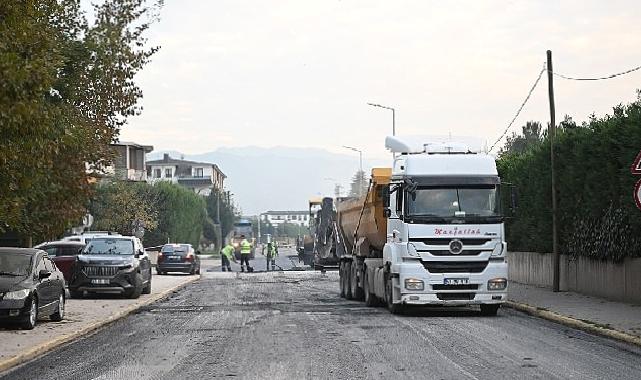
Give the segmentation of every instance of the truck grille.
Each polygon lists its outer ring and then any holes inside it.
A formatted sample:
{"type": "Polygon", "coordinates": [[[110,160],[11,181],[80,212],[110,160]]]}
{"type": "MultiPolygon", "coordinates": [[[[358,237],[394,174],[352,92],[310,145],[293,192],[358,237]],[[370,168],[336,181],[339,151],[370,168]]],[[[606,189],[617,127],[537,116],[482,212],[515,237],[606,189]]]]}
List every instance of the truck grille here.
{"type": "Polygon", "coordinates": [[[462,290],[478,290],[478,284],[472,284],[454,285],[434,284],[433,286],[432,284],[432,289],[437,291],[440,290],[447,290],[451,291],[462,290]]]}
{"type": "Polygon", "coordinates": [[[437,293],[437,298],[440,300],[473,300],[475,297],[475,293],[437,293]]]}
{"type": "Polygon", "coordinates": [[[118,267],[110,266],[85,266],[82,270],[86,276],[114,277],[118,273],[119,269],[118,267]]]}
{"type": "MultiPolygon", "coordinates": [[[[409,241],[412,242],[417,242],[422,243],[428,245],[439,245],[448,246],[454,238],[410,238],[409,241]]],[[[491,238],[458,238],[464,245],[483,245],[491,241],[491,238]]]]}
{"type": "Polygon", "coordinates": [[[486,269],[487,264],[488,266],[488,261],[474,261],[470,262],[448,261],[422,261],[424,268],[431,273],[479,273],[486,269]]]}
{"type": "MultiPolygon", "coordinates": [[[[483,252],[484,251],[478,250],[464,250],[460,253],[456,255],[454,255],[448,250],[437,251],[433,250],[431,251],[426,251],[435,256],[477,256],[483,252]]],[[[421,252],[425,252],[423,251],[418,251],[421,252]]]]}

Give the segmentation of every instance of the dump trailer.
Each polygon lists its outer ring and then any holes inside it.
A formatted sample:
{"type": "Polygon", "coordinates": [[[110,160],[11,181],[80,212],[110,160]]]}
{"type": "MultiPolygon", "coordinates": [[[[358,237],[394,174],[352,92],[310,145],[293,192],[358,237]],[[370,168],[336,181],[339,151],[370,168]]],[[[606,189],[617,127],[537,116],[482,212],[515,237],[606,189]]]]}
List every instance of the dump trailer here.
{"type": "Polygon", "coordinates": [[[395,136],[386,138],[386,147],[395,155],[392,168],[373,168],[368,193],[357,199],[337,199],[336,206],[337,254],[340,258],[340,295],[349,299],[364,300],[369,307],[383,302],[393,314],[407,307],[425,305],[453,306],[479,305],[483,315],[496,315],[500,305],[507,300],[507,277],[506,246],[499,190],[500,182],[493,156],[471,152],[464,144],[422,142],[415,139],[395,136]]]}

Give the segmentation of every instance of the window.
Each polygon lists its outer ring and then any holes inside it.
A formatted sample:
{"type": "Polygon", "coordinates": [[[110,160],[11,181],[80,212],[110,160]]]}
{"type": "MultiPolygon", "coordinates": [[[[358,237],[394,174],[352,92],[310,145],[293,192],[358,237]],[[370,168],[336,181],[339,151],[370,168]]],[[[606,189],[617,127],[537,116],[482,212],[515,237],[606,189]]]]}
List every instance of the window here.
{"type": "Polygon", "coordinates": [[[203,168],[196,168],[194,174],[195,177],[203,177],[203,168]]]}
{"type": "Polygon", "coordinates": [[[156,178],[161,178],[161,169],[157,168],[155,170],[154,168],[154,173],[153,177],[156,178]]]}
{"type": "Polygon", "coordinates": [[[165,178],[172,178],[172,170],[171,168],[167,168],[166,170],[165,168],[165,178]]]}

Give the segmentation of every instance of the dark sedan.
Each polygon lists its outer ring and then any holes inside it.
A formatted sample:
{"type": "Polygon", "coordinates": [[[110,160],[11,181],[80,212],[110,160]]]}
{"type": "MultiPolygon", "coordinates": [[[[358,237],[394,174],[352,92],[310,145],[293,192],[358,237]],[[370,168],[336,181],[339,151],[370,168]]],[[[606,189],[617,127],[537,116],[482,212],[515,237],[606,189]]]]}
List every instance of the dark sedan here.
{"type": "Polygon", "coordinates": [[[53,261],[63,274],[66,282],[70,283],[73,266],[76,260],[76,256],[80,254],[85,245],[84,243],[73,241],[55,241],[41,244],[35,247],[35,248],[43,250],[48,254],[49,258],[53,261]]]}
{"type": "Polygon", "coordinates": [[[38,249],[18,248],[0,248],[0,320],[18,322],[24,329],[33,329],[40,317],[48,316],[52,321],[60,321],[64,318],[65,308],[65,284],[64,277],[44,251],[38,249]]]}
{"type": "Polygon", "coordinates": [[[164,274],[168,272],[180,272],[194,274],[200,274],[200,259],[198,256],[199,252],[194,250],[191,244],[165,244],[162,248],[157,257],[157,262],[156,269],[158,274],[164,274]]]}

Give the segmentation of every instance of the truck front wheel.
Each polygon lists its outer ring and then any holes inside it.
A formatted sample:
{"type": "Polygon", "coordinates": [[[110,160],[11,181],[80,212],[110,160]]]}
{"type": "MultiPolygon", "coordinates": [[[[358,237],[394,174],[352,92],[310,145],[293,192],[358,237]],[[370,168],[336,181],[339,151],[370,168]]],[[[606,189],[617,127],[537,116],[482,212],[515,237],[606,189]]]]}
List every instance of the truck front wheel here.
{"type": "Polygon", "coordinates": [[[393,280],[388,272],[385,276],[385,297],[386,305],[391,314],[400,314],[402,311],[402,305],[393,303],[393,280]]]}
{"type": "Polygon", "coordinates": [[[481,315],[484,316],[496,316],[499,308],[500,308],[500,304],[482,304],[480,305],[481,311],[481,315]]]}

